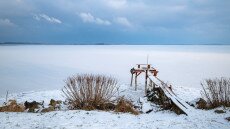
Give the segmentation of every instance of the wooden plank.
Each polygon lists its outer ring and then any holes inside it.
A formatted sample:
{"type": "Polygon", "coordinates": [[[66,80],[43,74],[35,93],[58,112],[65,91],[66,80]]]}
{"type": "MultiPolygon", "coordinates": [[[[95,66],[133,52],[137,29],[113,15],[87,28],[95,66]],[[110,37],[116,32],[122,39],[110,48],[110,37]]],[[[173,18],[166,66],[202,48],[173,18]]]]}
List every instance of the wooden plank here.
{"type": "Polygon", "coordinates": [[[159,78],[155,77],[156,79],[160,81],[164,86],[165,84],[165,87],[167,91],[168,92],[174,96],[185,108],[190,109],[191,109],[191,106],[189,105],[184,101],[180,98],[173,92],[172,91],[167,85],[167,84],[160,80],[159,78]]]}
{"type": "Polygon", "coordinates": [[[166,96],[170,99],[171,99],[174,104],[179,108],[187,115],[189,114],[191,108],[190,105],[189,105],[181,99],[180,98],[176,96],[177,95],[170,90],[172,89],[169,89],[169,88],[166,83],[165,83],[158,78],[154,76],[149,72],[148,71],[148,75],[149,79],[150,79],[154,82],[161,88],[166,96]],[[159,84],[156,83],[156,82],[161,83],[159,84]]]}

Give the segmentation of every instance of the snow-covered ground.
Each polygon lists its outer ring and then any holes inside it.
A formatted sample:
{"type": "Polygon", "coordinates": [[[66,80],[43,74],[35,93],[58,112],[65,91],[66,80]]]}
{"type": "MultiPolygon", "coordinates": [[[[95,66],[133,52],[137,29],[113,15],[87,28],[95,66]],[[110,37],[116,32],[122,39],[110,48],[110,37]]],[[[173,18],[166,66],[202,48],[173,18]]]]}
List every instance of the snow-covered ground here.
{"type": "MultiPolygon", "coordinates": [[[[196,87],[200,88],[200,81],[205,78],[213,77],[230,76],[230,46],[200,45],[142,45],[135,45],[137,46],[127,45],[84,46],[78,45],[18,45],[14,46],[0,46],[0,96],[5,95],[7,90],[11,93],[35,90],[50,90],[62,88],[64,84],[63,80],[69,76],[76,73],[97,73],[111,75],[119,79],[121,84],[130,82],[130,69],[138,63],[146,63],[146,58],[149,54],[149,63],[153,64],[153,66],[159,70],[159,76],[162,80],[170,82],[173,85],[184,87],[196,87]]],[[[143,78],[141,76],[138,81],[141,82],[143,78]]]]}
{"type": "MultiPolygon", "coordinates": [[[[153,105],[154,110],[148,114],[141,114],[136,116],[128,113],[121,113],[98,111],[68,110],[57,111],[46,113],[0,113],[0,128],[13,129],[32,129],[36,128],[41,129],[93,129],[157,129],[168,129],[166,128],[175,129],[189,129],[193,128],[202,129],[230,129],[230,122],[229,122],[223,118],[230,117],[230,109],[226,109],[227,112],[223,114],[218,114],[214,113],[214,110],[204,111],[206,110],[195,110],[189,116],[183,115],[177,115],[170,111],[160,111],[156,106],[154,109],[154,103],[153,105]]],[[[9,95],[9,99],[15,99],[19,102],[30,101],[36,100],[37,101],[45,101],[46,106],[52,98],[55,99],[64,100],[61,90],[54,90],[52,91],[35,91],[11,94],[9,95]]],[[[125,95],[126,98],[136,101],[144,95],[143,88],[145,86],[139,86],[136,92],[133,87],[128,86],[130,85],[122,84],[119,95],[125,95]]],[[[173,87],[176,94],[185,100],[189,101],[201,96],[200,95],[199,90],[195,88],[179,87],[173,87]]],[[[0,103],[4,102],[6,98],[0,98],[0,103]]]]}
{"type": "Polygon", "coordinates": [[[41,114],[31,113],[1,113],[1,117],[0,126],[2,129],[6,128],[17,129],[36,129],[34,128],[43,129],[103,129],[229,129],[230,125],[224,118],[230,115],[223,114],[219,115],[215,114],[210,114],[210,112],[200,112],[196,115],[192,117],[188,117],[183,115],[178,116],[175,114],[167,112],[159,112],[147,114],[143,114],[136,116],[129,114],[117,114],[112,112],[92,111],[85,111],[76,110],[72,111],[58,111],[41,114]]]}

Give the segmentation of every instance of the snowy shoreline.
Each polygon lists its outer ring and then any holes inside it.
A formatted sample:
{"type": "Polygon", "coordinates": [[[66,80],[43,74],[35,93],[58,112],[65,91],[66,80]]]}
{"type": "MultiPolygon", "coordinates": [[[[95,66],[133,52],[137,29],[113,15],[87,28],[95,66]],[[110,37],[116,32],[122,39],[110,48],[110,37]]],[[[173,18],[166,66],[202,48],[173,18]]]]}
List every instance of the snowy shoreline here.
{"type": "MultiPolygon", "coordinates": [[[[13,129],[22,128],[26,129],[33,128],[46,128],[44,129],[53,128],[70,129],[74,128],[87,129],[109,129],[107,128],[116,129],[125,129],[129,128],[136,129],[148,129],[161,128],[180,129],[182,128],[213,129],[219,128],[223,129],[227,129],[230,127],[230,123],[223,118],[230,117],[230,109],[226,109],[226,113],[222,114],[218,114],[214,113],[214,110],[202,110],[196,109],[196,111],[189,116],[183,115],[177,115],[171,111],[158,111],[156,110],[148,114],[141,114],[136,116],[128,113],[120,113],[100,111],[69,110],[61,111],[55,111],[47,113],[25,113],[27,112],[19,113],[9,113],[0,112],[0,128],[13,129]]],[[[11,94],[8,99],[15,99],[19,102],[30,101],[37,100],[35,101],[40,101],[44,100],[47,105],[50,99],[62,100],[66,99],[61,95],[61,90],[54,90],[50,91],[35,91],[20,93],[11,94]]],[[[200,97],[200,89],[184,87],[174,87],[174,92],[180,97],[186,101],[190,101],[196,98],[200,97]]],[[[134,87],[129,86],[124,84],[120,86],[122,91],[120,94],[135,101],[144,95],[143,90],[143,86],[139,86],[137,91],[134,91],[134,87]]],[[[4,102],[5,98],[0,98],[0,103],[4,102]]]]}

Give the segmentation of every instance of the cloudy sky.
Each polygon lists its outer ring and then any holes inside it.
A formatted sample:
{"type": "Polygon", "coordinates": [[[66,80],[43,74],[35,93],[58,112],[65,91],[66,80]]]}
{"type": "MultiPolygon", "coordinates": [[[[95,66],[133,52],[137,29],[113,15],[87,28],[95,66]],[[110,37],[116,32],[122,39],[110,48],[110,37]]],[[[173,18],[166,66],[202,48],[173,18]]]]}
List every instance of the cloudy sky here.
{"type": "Polygon", "coordinates": [[[122,43],[126,44],[130,43],[135,44],[230,44],[230,0],[0,0],[0,42],[14,41],[25,42],[59,43],[122,43]]]}

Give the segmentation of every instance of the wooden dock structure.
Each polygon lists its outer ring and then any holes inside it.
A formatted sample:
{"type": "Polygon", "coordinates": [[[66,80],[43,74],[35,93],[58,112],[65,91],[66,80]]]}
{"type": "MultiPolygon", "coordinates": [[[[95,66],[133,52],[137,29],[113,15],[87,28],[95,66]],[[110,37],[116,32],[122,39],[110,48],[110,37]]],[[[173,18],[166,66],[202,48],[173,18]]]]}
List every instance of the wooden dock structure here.
{"type": "Polygon", "coordinates": [[[136,67],[134,67],[130,70],[131,74],[131,84],[130,84],[132,87],[133,80],[133,76],[135,76],[135,90],[137,90],[137,78],[141,73],[145,73],[145,95],[147,94],[147,90],[148,86],[152,87],[153,90],[160,89],[161,92],[162,90],[163,96],[164,96],[172,103],[181,110],[181,112],[187,115],[191,112],[192,109],[190,105],[189,105],[184,101],[177,96],[172,90],[172,89],[171,85],[166,84],[166,83],[157,77],[158,71],[149,64],[137,64],[136,67]],[[148,79],[149,81],[149,86],[148,83],[148,79]]]}

